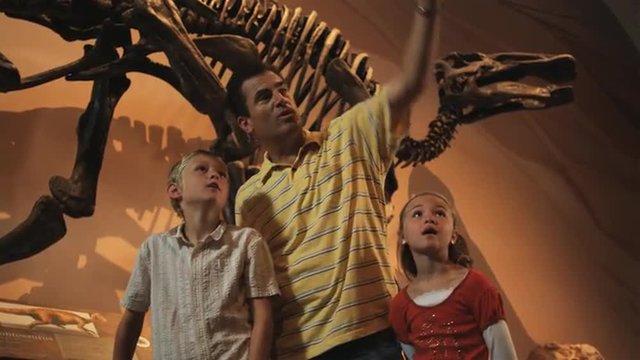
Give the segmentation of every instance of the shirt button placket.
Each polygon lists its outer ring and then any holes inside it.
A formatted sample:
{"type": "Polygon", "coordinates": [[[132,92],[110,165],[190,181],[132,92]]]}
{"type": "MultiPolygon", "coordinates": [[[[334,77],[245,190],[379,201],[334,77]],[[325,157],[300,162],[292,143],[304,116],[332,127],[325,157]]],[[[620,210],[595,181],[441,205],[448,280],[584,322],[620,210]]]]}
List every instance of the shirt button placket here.
{"type": "Polygon", "coordinates": [[[196,337],[194,340],[194,350],[193,348],[194,358],[205,359],[202,341],[205,339],[202,324],[202,317],[200,316],[201,302],[199,291],[200,284],[199,277],[200,259],[199,255],[191,256],[191,276],[190,280],[192,304],[191,309],[192,323],[195,328],[194,330],[196,337]]]}

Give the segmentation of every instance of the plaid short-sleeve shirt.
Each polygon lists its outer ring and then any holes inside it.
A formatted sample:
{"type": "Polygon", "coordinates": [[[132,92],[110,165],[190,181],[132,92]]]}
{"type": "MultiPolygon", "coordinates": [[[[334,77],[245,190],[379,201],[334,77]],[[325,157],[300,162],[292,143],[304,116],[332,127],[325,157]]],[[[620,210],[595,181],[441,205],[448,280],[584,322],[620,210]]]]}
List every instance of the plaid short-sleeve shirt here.
{"type": "Polygon", "coordinates": [[[252,229],[221,224],[201,243],[194,247],[183,236],[182,226],[151,236],[142,244],[121,305],[130,310],[144,312],[151,308],[152,347],[154,359],[248,359],[249,340],[251,328],[247,298],[267,297],[279,294],[270,253],[260,234],[252,229]]]}

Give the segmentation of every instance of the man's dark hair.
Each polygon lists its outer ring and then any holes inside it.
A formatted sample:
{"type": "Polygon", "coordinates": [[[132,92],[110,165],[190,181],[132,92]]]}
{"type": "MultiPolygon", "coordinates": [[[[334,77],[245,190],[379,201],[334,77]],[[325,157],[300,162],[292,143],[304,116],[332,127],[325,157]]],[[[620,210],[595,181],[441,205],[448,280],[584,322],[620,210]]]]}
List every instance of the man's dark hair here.
{"type": "Polygon", "coordinates": [[[227,101],[233,112],[239,116],[249,116],[247,105],[247,100],[242,91],[242,87],[245,82],[250,79],[268,72],[272,72],[282,78],[281,74],[273,65],[260,62],[259,64],[250,68],[239,71],[233,74],[227,86],[227,101]]]}

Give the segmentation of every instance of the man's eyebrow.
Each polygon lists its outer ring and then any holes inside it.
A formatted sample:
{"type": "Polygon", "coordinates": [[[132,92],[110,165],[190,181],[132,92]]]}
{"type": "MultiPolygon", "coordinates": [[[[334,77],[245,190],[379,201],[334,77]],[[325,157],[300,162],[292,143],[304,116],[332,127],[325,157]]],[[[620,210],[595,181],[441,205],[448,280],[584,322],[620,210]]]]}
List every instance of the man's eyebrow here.
{"type": "MultiPolygon", "coordinates": [[[[256,92],[254,96],[254,102],[258,97],[258,96],[262,95],[266,93],[268,93],[272,90],[269,87],[265,86],[266,87],[259,88],[256,92]]],[[[279,80],[273,84],[273,88],[278,89],[284,87],[288,89],[288,87],[284,80],[279,80]]]]}

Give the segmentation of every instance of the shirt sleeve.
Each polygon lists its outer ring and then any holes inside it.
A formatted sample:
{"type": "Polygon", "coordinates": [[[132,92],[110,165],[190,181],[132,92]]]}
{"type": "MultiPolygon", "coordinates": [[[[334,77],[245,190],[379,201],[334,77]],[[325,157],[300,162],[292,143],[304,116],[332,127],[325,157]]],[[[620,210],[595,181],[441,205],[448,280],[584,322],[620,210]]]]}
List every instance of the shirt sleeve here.
{"type": "Polygon", "coordinates": [[[399,142],[399,137],[392,131],[389,105],[386,90],[382,89],[379,94],[358,104],[331,122],[329,129],[329,137],[345,136],[345,141],[353,141],[362,154],[376,169],[381,174],[385,174],[392,162],[399,142]]]}
{"type": "Polygon", "coordinates": [[[489,360],[517,360],[517,356],[513,342],[507,324],[504,320],[501,320],[490,326],[483,331],[482,335],[489,352],[489,360]]]}
{"type": "Polygon", "coordinates": [[[415,348],[412,345],[401,342],[400,343],[400,344],[402,351],[407,359],[414,359],[415,352],[415,348]]]}
{"type": "Polygon", "coordinates": [[[244,280],[247,287],[247,298],[267,297],[281,294],[275,278],[275,274],[274,267],[270,252],[267,245],[258,232],[254,230],[254,233],[248,245],[247,260],[245,263],[244,280]]]}
{"type": "Polygon", "coordinates": [[[147,240],[142,245],[138,253],[135,264],[133,269],[121,304],[125,308],[132,311],[142,312],[146,312],[150,305],[150,293],[151,289],[150,276],[150,253],[147,240]]]}
{"type": "Polygon", "coordinates": [[[238,190],[236,194],[235,203],[234,215],[235,219],[235,224],[240,227],[249,226],[245,222],[244,214],[242,212],[242,207],[244,203],[245,199],[243,189],[248,184],[245,182],[238,190]]]}
{"type": "Polygon", "coordinates": [[[480,328],[483,332],[487,327],[505,319],[503,305],[501,297],[497,289],[493,286],[489,285],[476,297],[473,309],[475,318],[480,328]]]}
{"type": "Polygon", "coordinates": [[[269,199],[263,195],[258,194],[256,197],[256,192],[259,187],[258,175],[254,175],[241,185],[236,194],[234,214],[235,216],[235,225],[239,227],[247,227],[255,229],[255,215],[250,215],[255,212],[253,207],[266,201],[270,203],[269,199]]]}
{"type": "Polygon", "coordinates": [[[394,332],[397,338],[401,343],[410,344],[411,342],[409,338],[409,326],[407,322],[407,316],[406,312],[407,310],[406,301],[403,301],[403,289],[393,298],[390,304],[389,319],[394,332]]]}

